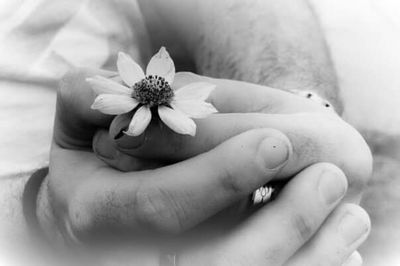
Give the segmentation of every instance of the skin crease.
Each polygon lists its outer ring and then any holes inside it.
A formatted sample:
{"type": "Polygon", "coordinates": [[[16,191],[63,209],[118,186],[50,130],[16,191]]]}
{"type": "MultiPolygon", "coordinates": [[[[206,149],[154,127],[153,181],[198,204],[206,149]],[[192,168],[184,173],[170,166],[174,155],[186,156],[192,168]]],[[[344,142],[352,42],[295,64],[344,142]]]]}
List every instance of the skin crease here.
{"type": "MultiPolygon", "coordinates": [[[[193,36],[187,32],[197,32],[188,26],[195,25],[198,34],[197,39],[186,38],[184,43],[185,50],[176,49],[179,45],[171,45],[173,57],[177,57],[179,62],[183,65],[189,65],[192,63],[182,59],[188,54],[192,53],[196,55],[190,58],[193,63],[194,69],[197,69],[199,73],[207,74],[211,74],[216,77],[234,78],[246,80],[274,86],[285,89],[290,89],[294,87],[305,87],[312,90],[322,91],[338,110],[340,110],[340,106],[335,99],[332,92],[336,92],[336,85],[333,72],[329,59],[324,48],[322,52],[314,53],[314,49],[321,50],[324,46],[320,39],[313,35],[316,40],[310,43],[317,46],[308,48],[309,43],[303,43],[304,47],[299,43],[295,42],[297,46],[290,42],[291,38],[283,41],[283,46],[287,45],[284,50],[280,45],[272,45],[265,48],[253,51],[241,41],[244,36],[240,36],[234,34],[234,28],[215,21],[211,18],[217,14],[205,14],[205,10],[217,10],[222,8],[220,5],[210,9],[211,1],[204,1],[205,5],[203,9],[197,9],[200,15],[198,16],[191,16],[193,23],[182,23],[167,19],[173,17],[181,19],[181,16],[174,15],[173,11],[172,4],[167,7],[160,6],[160,10],[154,6],[150,7],[153,11],[158,10],[160,17],[168,21],[162,21],[162,25],[176,27],[176,35],[169,35],[170,38],[176,40],[180,36],[193,36]],[[221,40],[218,37],[222,35],[217,32],[222,32],[226,30],[233,30],[226,34],[233,39],[221,40]],[[269,57],[265,59],[260,59],[260,54],[272,54],[273,63],[269,63],[269,57]],[[210,21],[209,27],[204,22],[195,20],[199,17],[210,21]],[[253,72],[247,70],[261,68],[254,74],[245,74],[253,72]],[[162,14],[162,12],[173,12],[169,14],[162,14]],[[179,27],[176,25],[184,25],[185,27],[179,27]],[[222,43],[213,43],[217,40],[222,43]],[[217,65],[220,68],[212,68],[217,65]],[[323,67],[318,67],[320,63],[323,67]],[[236,51],[242,51],[240,54],[236,51]]],[[[63,203],[70,203],[69,198],[71,196],[67,187],[58,187],[58,191],[64,190],[59,195],[54,194],[58,185],[52,181],[50,195],[54,200],[63,203]]],[[[349,166],[359,175],[360,179],[354,181],[361,187],[356,187],[356,191],[360,191],[366,179],[365,174],[357,171],[360,166],[368,165],[368,158],[360,158],[360,165],[355,164],[353,158],[349,158],[350,162],[349,166]]],[[[101,165],[97,159],[90,155],[82,151],[77,151],[72,161],[74,167],[80,166],[80,161],[91,160],[97,165],[101,165]]],[[[88,225],[90,228],[90,220],[86,221],[81,217],[73,217],[75,223],[73,226],[78,227],[81,225],[84,230],[88,225]]],[[[98,209],[102,208],[103,200],[110,200],[108,207],[113,207],[114,201],[120,198],[108,198],[104,199],[95,197],[98,209]]],[[[271,14],[279,13],[280,5],[272,1],[267,1],[271,14]]],[[[355,133],[345,126],[343,132],[337,132],[337,137],[341,139],[348,139],[344,136],[355,133]]],[[[66,161],[62,149],[52,152],[53,160],[59,156],[59,162],[66,161]]],[[[84,147],[90,139],[92,132],[86,136],[83,136],[82,141],[74,143],[75,146],[84,147]]],[[[286,30],[286,34],[296,39],[297,31],[290,30],[290,27],[284,25],[280,26],[286,30]]],[[[91,195],[88,194],[86,198],[75,197],[76,202],[72,201],[77,206],[80,204],[79,200],[92,203],[93,199],[88,199],[91,195]]],[[[250,41],[255,43],[266,41],[258,39],[254,36],[245,36],[250,41]]],[[[240,3],[235,7],[231,7],[232,11],[238,12],[235,17],[240,18],[240,3]]],[[[190,7],[191,1],[186,1],[179,6],[184,10],[182,4],[193,11],[194,7],[190,7]]],[[[76,178],[70,183],[71,187],[79,186],[80,179],[76,178]]],[[[288,16],[283,19],[267,23],[282,23],[293,16],[288,16]]],[[[80,191],[75,191],[76,195],[85,195],[85,188],[81,187],[80,191]]],[[[62,206],[52,205],[58,207],[62,210],[71,210],[71,206],[62,206]]],[[[308,10],[302,19],[306,20],[312,15],[308,10]]],[[[80,212],[93,211],[92,209],[83,209],[76,212],[69,212],[76,214],[80,212]]],[[[61,143],[62,148],[68,148],[68,143],[61,143]]],[[[158,40],[153,40],[154,46],[159,46],[158,40]]],[[[362,140],[357,139],[361,143],[355,143],[355,146],[362,145],[362,140]]],[[[290,6],[287,1],[282,3],[283,6],[290,6]]],[[[278,36],[272,35],[270,39],[275,40],[278,36]]],[[[167,39],[160,38],[159,41],[168,42],[167,39]]],[[[64,213],[61,210],[58,216],[63,217],[64,213]]],[[[327,133],[332,131],[327,124],[327,133]]],[[[70,78],[69,82],[80,79],[70,78]]],[[[93,119],[100,124],[104,122],[93,119]]],[[[336,139],[334,135],[331,140],[332,142],[336,139]]],[[[288,25],[295,22],[287,21],[288,25]]],[[[55,166],[52,167],[66,167],[61,165],[55,166]]],[[[264,3],[259,0],[258,5],[264,3]]],[[[307,28],[309,24],[305,24],[304,27],[307,28]]],[[[158,1],[148,2],[152,4],[158,1]]],[[[168,28],[163,32],[169,32],[168,28]]],[[[318,121],[319,115],[315,115],[318,121]]],[[[364,171],[369,172],[368,167],[364,171]]],[[[111,217],[118,220],[119,217],[111,217]]],[[[101,220],[103,217],[95,217],[101,220]]],[[[150,25],[150,36],[152,30],[150,25]]],[[[263,32],[268,33],[264,28],[263,32]]],[[[346,168],[346,165],[339,166],[346,168]]],[[[182,15],[182,20],[186,17],[182,15]]],[[[316,121],[311,118],[311,122],[316,121]]],[[[86,176],[82,176],[82,181],[86,176]]],[[[322,143],[326,140],[321,139],[322,143]]],[[[311,148],[310,155],[313,153],[311,148]]],[[[258,7],[255,4],[253,8],[258,7]]],[[[100,169],[104,169],[103,165],[100,169]]]]}

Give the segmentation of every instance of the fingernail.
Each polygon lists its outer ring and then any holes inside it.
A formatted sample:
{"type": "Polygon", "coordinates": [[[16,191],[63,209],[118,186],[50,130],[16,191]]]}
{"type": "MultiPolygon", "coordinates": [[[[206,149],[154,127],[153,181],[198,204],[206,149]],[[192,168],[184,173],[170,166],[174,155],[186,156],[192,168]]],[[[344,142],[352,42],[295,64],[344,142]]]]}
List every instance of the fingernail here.
{"type": "Polygon", "coordinates": [[[342,175],[334,171],[329,170],[325,170],[322,174],[319,181],[318,188],[320,194],[323,199],[328,206],[336,202],[343,197],[347,189],[347,185],[346,178],[342,175]]]}
{"type": "Polygon", "coordinates": [[[117,138],[122,136],[121,133],[123,131],[127,129],[132,118],[132,112],[128,113],[116,116],[111,123],[109,131],[110,132],[110,136],[114,139],[118,139],[117,138]]]}
{"type": "Polygon", "coordinates": [[[346,212],[343,216],[340,222],[339,229],[340,234],[344,237],[345,240],[347,245],[351,245],[352,244],[366,234],[369,230],[369,226],[365,221],[349,212],[346,212]]]}
{"type": "Polygon", "coordinates": [[[259,149],[260,154],[264,160],[265,164],[268,169],[275,169],[284,165],[288,161],[289,157],[289,146],[290,144],[283,140],[273,137],[268,137],[261,142],[259,149]]]}
{"type": "Polygon", "coordinates": [[[132,113],[128,113],[130,114],[125,114],[117,116],[111,123],[109,131],[111,136],[119,147],[125,149],[133,149],[137,148],[142,145],[144,141],[145,133],[142,134],[136,137],[128,136],[122,132],[127,129],[127,128],[132,118],[132,113]]]}

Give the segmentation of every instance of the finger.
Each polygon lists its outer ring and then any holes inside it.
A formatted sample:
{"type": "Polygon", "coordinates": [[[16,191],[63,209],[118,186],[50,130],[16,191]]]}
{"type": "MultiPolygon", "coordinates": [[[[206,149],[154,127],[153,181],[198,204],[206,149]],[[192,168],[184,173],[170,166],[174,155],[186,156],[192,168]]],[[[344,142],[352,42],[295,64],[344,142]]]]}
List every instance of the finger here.
{"type": "Polygon", "coordinates": [[[359,252],[355,251],[356,252],[353,252],[351,256],[347,259],[343,265],[344,266],[361,266],[363,264],[363,260],[359,252]]]}
{"type": "Polygon", "coordinates": [[[86,79],[87,78],[95,75],[99,75],[110,78],[116,75],[114,72],[96,69],[89,69],[77,69],[66,74],[61,81],[59,87],[57,95],[57,100],[56,115],[54,131],[54,139],[55,143],[65,148],[75,147],[80,148],[90,148],[92,142],[92,138],[95,132],[98,127],[107,127],[112,120],[113,116],[103,114],[90,108],[96,96],[86,79]]]}
{"type": "Polygon", "coordinates": [[[173,160],[181,160],[186,159],[209,150],[227,139],[248,130],[256,128],[267,127],[275,128],[291,135],[305,135],[300,137],[308,139],[308,136],[314,136],[314,146],[326,145],[330,145],[326,138],[330,137],[334,138],[338,137],[342,133],[355,134],[355,130],[352,130],[343,123],[343,126],[338,119],[322,116],[318,114],[306,114],[278,115],[254,113],[237,113],[233,114],[216,114],[204,119],[197,120],[197,132],[195,137],[184,135],[180,135],[175,133],[167,127],[161,126],[157,123],[152,123],[147,129],[143,136],[133,139],[125,135],[119,137],[117,133],[125,122],[130,119],[129,115],[116,117],[110,127],[110,134],[116,141],[116,145],[120,150],[129,154],[146,158],[169,158],[173,160]],[[331,132],[334,130],[340,132],[331,132]]]}
{"type": "MultiPolygon", "coordinates": [[[[217,85],[216,89],[212,92],[208,100],[217,108],[220,113],[246,113],[250,112],[265,113],[281,113],[314,112],[323,112],[320,106],[306,99],[284,91],[254,84],[230,80],[214,79],[185,72],[181,72],[176,75],[173,86],[176,89],[193,82],[209,82],[217,85]]],[[[136,145],[143,141],[143,135],[134,137],[121,134],[128,126],[131,119],[131,115],[122,115],[122,117],[117,117],[113,125],[110,129],[110,133],[114,138],[118,138],[122,146],[131,147],[136,145]]],[[[153,122],[153,128],[160,131],[159,124],[153,122]]],[[[328,112],[330,116],[333,113],[328,112]]],[[[149,136],[153,136],[151,132],[149,136]]]]}
{"type": "Polygon", "coordinates": [[[153,160],[149,160],[138,158],[125,154],[121,152],[115,147],[115,143],[110,137],[107,130],[98,130],[93,139],[93,150],[96,156],[105,163],[110,166],[124,172],[135,171],[158,168],[164,165],[162,162],[158,162],[153,160]]]}
{"type": "Polygon", "coordinates": [[[231,254],[239,254],[239,261],[248,261],[258,265],[281,265],[286,261],[302,246],[311,238],[338,203],[345,193],[347,185],[346,179],[342,171],[333,165],[325,163],[320,163],[312,166],[304,170],[291,180],[276,200],[260,209],[255,215],[247,220],[232,237],[222,244],[227,246],[225,250],[231,254]]]}
{"type": "Polygon", "coordinates": [[[366,239],[370,230],[370,220],[368,215],[362,208],[357,205],[351,204],[344,204],[334,211],[315,236],[292,257],[288,265],[292,266],[309,265],[319,265],[323,262],[324,265],[340,266],[348,259],[348,263],[351,265],[357,262],[361,258],[358,253],[353,253],[366,239]]]}
{"type": "MultiPolygon", "coordinates": [[[[292,176],[305,167],[317,162],[330,162],[341,167],[349,179],[351,187],[349,198],[355,196],[363,189],[371,174],[371,152],[363,139],[358,132],[338,118],[315,114],[305,114],[278,115],[264,114],[219,114],[197,121],[198,130],[195,137],[177,135],[167,128],[152,124],[142,137],[142,142],[138,139],[127,146],[127,140],[124,136],[116,141],[118,148],[125,153],[143,158],[163,160],[168,158],[174,161],[186,159],[209,150],[225,140],[250,129],[266,127],[278,129],[289,136],[295,152],[293,156],[277,177],[283,177],[292,176]]],[[[113,121],[111,129],[122,120],[128,118],[120,117],[113,121]]]]}
{"type": "Polygon", "coordinates": [[[260,129],[243,133],[225,142],[211,151],[180,163],[157,169],[131,173],[122,173],[107,169],[101,172],[97,171],[95,176],[85,179],[78,192],[74,194],[74,201],[80,204],[69,204],[77,209],[70,210],[72,227],[80,231],[77,235],[81,235],[95,224],[103,228],[123,228],[137,232],[161,232],[174,233],[183,231],[194,226],[241,199],[245,198],[258,187],[272,179],[280,170],[290,156],[291,152],[291,145],[287,138],[281,132],[270,129],[260,129]]]}
{"type": "Polygon", "coordinates": [[[324,112],[329,110],[314,102],[289,92],[265,86],[240,81],[224,79],[217,79],[209,77],[197,75],[189,72],[181,72],[176,74],[172,88],[178,89],[189,83],[196,82],[206,82],[214,84],[217,86],[208,99],[217,109],[221,113],[243,113],[247,112],[284,113],[307,112],[324,112]]]}

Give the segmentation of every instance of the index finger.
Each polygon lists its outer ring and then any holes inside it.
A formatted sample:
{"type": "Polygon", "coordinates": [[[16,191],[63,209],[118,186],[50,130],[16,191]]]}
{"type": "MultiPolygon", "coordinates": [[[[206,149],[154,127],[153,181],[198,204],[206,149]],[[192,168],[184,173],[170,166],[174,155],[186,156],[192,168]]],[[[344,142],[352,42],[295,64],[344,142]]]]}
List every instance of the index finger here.
{"type": "Polygon", "coordinates": [[[302,112],[324,112],[327,108],[321,108],[321,104],[311,101],[304,97],[300,97],[292,93],[282,90],[270,87],[236,80],[220,79],[197,75],[189,72],[180,72],[176,74],[173,86],[175,88],[179,88],[187,84],[194,82],[207,82],[218,86],[211,94],[208,100],[217,108],[220,113],[244,113],[253,112],[278,113],[280,114],[302,112]]]}
{"type": "MultiPolygon", "coordinates": [[[[218,117],[223,113],[257,113],[280,114],[290,114],[302,112],[316,113],[327,112],[327,115],[333,115],[332,111],[321,107],[321,105],[307,99],[281,90],[249,83],[231,80],[216,79],[185,72],[181,72],[176,74],[173,86],[176,89],[193,82],[204,82],[215,84],[216,88],[212,92],[208,99],[216,108],[220,112],[205,119],[195,120],[198,127],[198,134],[194,138],[177,134],[166,127],[159,121],[153,121],[142,135],[134,137],[125,135],[122,133],[128,126],[131,120],[132,114],[124,114],[116,117],[113,121],[110,127],[110,137],[115,140],[116,146],[123,152],[128,154],[152,158],[165,155],[164,158],[188,158],[182,154],[182,150],[192,149],[197,153],[201,151],[197,147],[193,147],[192,143],[197,143],[204,147],[203,151],[215,146],[215,143],[223,139],[223,135],[233,135],[237,133],[241,120],[229,119],[228,120],[220,119],[220,124],[213,123],[213,117],[218,117]],[[173,146],[173,145],[186,143],[183,145],[173,146]],[[153,154],[156,148],[157,154],[153,154]],[[180,149],[185,145],[185,149],[180,149]]],[[[261,127],[255,119],[253,127],[261,127]]],[[[244,124],[249,124],[247,120],[244,124]]]]}

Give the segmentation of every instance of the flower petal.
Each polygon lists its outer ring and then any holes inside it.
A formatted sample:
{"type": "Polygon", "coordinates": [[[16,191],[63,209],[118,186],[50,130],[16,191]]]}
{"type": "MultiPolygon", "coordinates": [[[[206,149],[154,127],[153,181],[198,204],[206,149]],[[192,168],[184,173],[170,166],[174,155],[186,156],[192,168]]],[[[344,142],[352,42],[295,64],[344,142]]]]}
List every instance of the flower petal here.
{"type": "Polygon", "coordinates": [[[147,76],[151,75],[155,75],[163,77],[167,82],[171,85],[173,81],[175,73],[175,67],[174,63],[169,54],[166,50],[165,47],[161,47],[158,53],[153,56],[147,66],[146,70],[146,74],[147,76]]]}
{"type": "Polygon", "coordinates": [[[196,132],[196,125],[192,119],[191,119],[181,112],[177,110],[175,110],[165,106],[159,106],[158,109],[158,113],[162,121],[169,127],[174,131],[180,134],[185,134],[189,135],[194,136],[196,132]]]}
{"type": "Polygon", "coordinates": [[[212,91],[216,88],[216,85],[210,83],[202,82],[194,82],[196,83],[191,83],[175,91],[175,99],[178,100],[198,100],[203,101],[207,99],[212,91]]]}
{"type": "Polygon", "coordinates": [[[150,123],[152,115],[150,109],[146,106],[141,106],[135,113],[130,123],[127,131],[124,131],[124,133],[130,136],[138,136],[142,134],[150,123]]]}
{"type": "Polygon", "coordinates": [[[117,66],[119,74],[124,82],[129,86],[132,86],[139,81],[145,78],[144,72],[143,71],[141,67],[128,55],[122,52],[119,52],[118,55],[117,66]]]}
{"type": "Polygon", "coordinates": [[[203,101],[187,100],[185,101],[172,101],[171,106],[176,110],[178,110],[185,114],[189,117],[194,118],[204,118],[214,113],[216,113],[219,111],[211,104],[203,101]]]}
{"type": "Polygon", "coordinates": [[[104,114],[117,115],[121,114],[126,113],[134,109],[139,103],[134,99],[130,97],[124,95],[104,94],[99,94],[101,95],[97,96],[94,102],[91,107],[93,109],[98,110],[104,114]]]}
{"type": "Polygon", "coordinates": [[[92,78],[87,78],[86,80],[91,86],[94,91],[97,95],[104,94],[114,94],[131,95],[133,91],[131,88],[127,87],[116,82],[110,79],[105,78],[101,76],[96,76],[92,78]]]}

